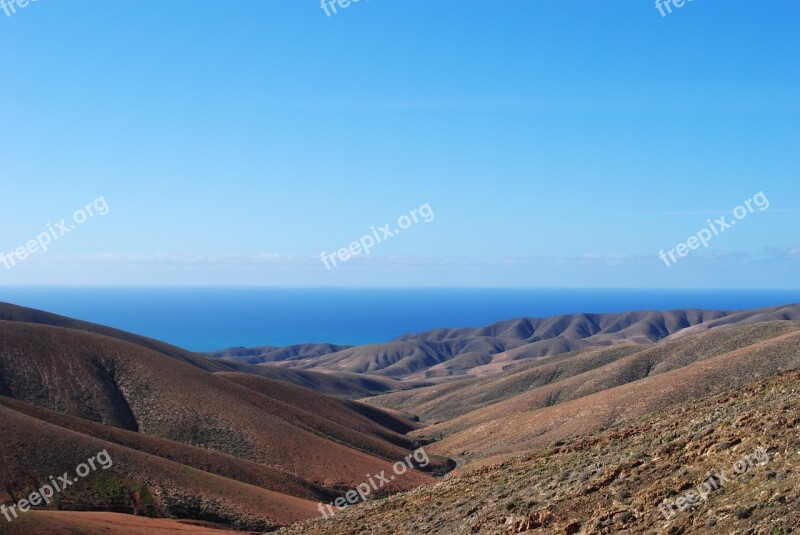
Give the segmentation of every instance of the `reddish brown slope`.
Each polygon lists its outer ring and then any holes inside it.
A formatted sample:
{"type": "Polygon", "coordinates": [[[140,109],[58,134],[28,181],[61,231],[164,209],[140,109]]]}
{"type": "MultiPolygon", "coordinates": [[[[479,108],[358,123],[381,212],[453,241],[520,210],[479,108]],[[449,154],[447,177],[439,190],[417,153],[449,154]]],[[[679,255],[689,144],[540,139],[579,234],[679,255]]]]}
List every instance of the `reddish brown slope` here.
{"type": "Polygon", "coordinates": [[[433,422],[451,419],[486,406],[506,400],[525,392],[597,369],[607,364],[648,347],[639,345],[608,348],[591,348],[515,364],[508,370],[493,377],[488,377],[477,380],[473,378],[409,391],[396,392],[371,398],[367,402],[378,406],[398,408],[420,416],[424,421],[433,422]]]}
{"type": "MultiPolygon", "coordinates": [[[[159,353],[112,338],[69,329],[21,323],[0,322],[0,394],[76,416],[133,430],[183,443],[220,451],[284,471],[324,485],[351,487],[361,482],[365,474],[379,472],[406,454],[407,450],[381,439],[320,419],[305,422],[305,414],[287,410],[286,405],[225,379],[159,353]]],[[[410,487],[429,480],[416,472],[401,483],[410,487]]]]}
{"type": "Polygon", "coordinates": [[[346,510],[327,520],[320,519],[297,524],[279,531],[283,535],[487,534],[578,535],[612,534],[659,535],[779,535],[796,534],[800,525],[800,438],[797,427],[800,414],[800,374],[796,371],[667,410],[625,425],[552,444],[514,459],[469,471],[443,482],[346,510]],[[667,499],[671,503],[722,470],[727,473],[728,483],[699,501],[694,494],[694,505],[666,520],[657,506],[667,499]],[[746,472],[735,475],[737,463],[758,451],[759,446],[767,451],[746,464],[746,472]]]}
{"type": "Polygon", "coordinates": [[[208,355],[197,354],[163,342],[120,330],[42,311],[0,302],[0,321],[7,321],[45,325],[60,327],[108,336],[150,349],[208,371],[236,371],[263,376],[292,383],[312,389],[325,394],[354,398],[385,392],[402,388],[401,384],[388,378],[364,377],[351,374],[340,374],[334,375],[311,371],[281,370],[212,358],[208,355]]]}
{"type": "Polygon", "coordinates": [[[514,409],[506,409],[504,405],[514,403],[515,398],[464,416],[453,421],[416,432],[421,435],[441,434],[447,426],[464,429],[429,447],[432,452],[456,454],[471,457],[481,457],[518,452],[565,437],[595,430],[668,408],[672,405],[718,392],[724,389],[743,385],[755,379],[773,376],[782,371],[800,367],[800,331],[794,327],[787,333],[677,369],[556,405],[527,412],[513,413],[514,409]],[[490,409],[494,418],[487,413],[490,409]]]}
{"type": "MultiPolygon", "coordinates": [[[[488,421],[496,417],[495,403],[502,402],[504,414],[528,411],[564,402],[685,366],[692,363],[771,339],[781,334],[800,330],[798,324],[787,322],[773,322],[722,328],[668,342],[664,341],[654,345],[613,347],[609,349],[593,349],[570,353],[522,364],[494,378],[487,379],[410,409],[418,412],[424,417],[440,420],[470,413],[469,420],[473,426],[478,421],[488,421]]],[[[458,430],[459,421],[454,420],[444,425],[445,431],[458,430]]]]}
{"type": "Polygon", "coordinates": [[[53,425],[84,435],[109,442],[224,477],[277,492],[313,501],[330,498],[332,493],[321,487],[316,486],[296,476],[256,463],[240,459],[226,454],[104,425],[53,411],[8,398],[0,396],[0,406],[53,425]]]}
{"type": "Polygon", "coordinates": [[[232,531],[215,528],[202,522],[155,519],[117,513],[49,511],[32,511],[7,526],[0,525],[0,533],[7,535],[105,535],[114,534],[137,535],[180,535],[184,534],[201,535],[232,535],[232,531]]]}
{"type": "Polygon", "coordinates": [[[479,328],[442,329],[407,335],[387,343],[355,347],[311,358],[295,358],[274,364],[303,369],[325,369],[338,372],[367,373],[397,378],[420,379],[451,374],[457,375],[479,369],[492,374],[504,363],[516,360],[531,359],[568,352],[587,347],[606,346],[621,343],[651,344],[693,326],[707,324],[715,326],[779,320],[800,320],[800,304],[734,312],[710,311],[691,309],[667,311],[638,311],[615,314],[576,314],[560,315],[547,318],[524,318],[499,322],[479,328]]]}
{"type": "Polygon", "coordinates": [[[327,395],[350,399],[356,399],[411,387],[411,384],[388,378],[372,375],[336,372],[293,369],[269,365],[252,365],[228,362],[232,372],[239,372],[280,381],[299,386],[327,395]]]}
{"type": "Polygon", "coordinates": [[[419,425],[394,415],[359,402],[333,398],[290,384],[242,373],[222,373],[217,375],[288,406],[287,410],[295,411],[299,416],[310,422],[317,419],[382,439],[405,448],[412,448],[416,445],[403,435],[420,427],[419,425]]]}
{"type": "Polygon", "coordinates": [[[208,371],[226,371],[231,369],[223,363],[163,342],[117,329],[42,311],[18,306],[13,304],[0,302],[0,321],[6,321],[28,323],[60,327],[108,336],[150,349],[208,371]]]}
{"type": "Polygon", "coordinates": [[[49,476],[69,471],[72,478],[76,466],[99,452],[106,450],[114,463],[108,470],[97,470],[56,495],[52,506],[64,509],[111,510],[159,516],[173,516],[185,518],[200,518],[248,529],[266,529],[298,519],[312,517],[316,511],[315,503],[264,489],[212,474],[38,420],[6,406],[0,406],[0,457],[4,459],[3,468],[4,485],[0,493],[0,503],[15,503],[49,480],[49,476]]]}

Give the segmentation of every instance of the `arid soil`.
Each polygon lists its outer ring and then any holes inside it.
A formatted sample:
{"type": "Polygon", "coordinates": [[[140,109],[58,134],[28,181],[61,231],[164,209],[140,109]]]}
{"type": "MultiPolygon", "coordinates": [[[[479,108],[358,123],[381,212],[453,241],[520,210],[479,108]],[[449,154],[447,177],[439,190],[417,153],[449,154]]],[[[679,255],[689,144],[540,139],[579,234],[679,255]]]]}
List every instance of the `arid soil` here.
{"type": "Polygon", "coordinates": [[[526,533],[559,534],[661,533],[665,534],[706,533],[777,535],[797,532],[800,521],[800,372],[794,371],[705,399],[684,404],[633,423],[557,442],[526,455],[465,471],[445,481],[340,512],[331,520],[310,521],[280,530],[282,534],[370,535],[387,534],[503,534],[526,533]],[[663,500],[675,500],[721,470],[731,480],[689,509],[667,520],[658,509],[663,500]],[[735,475],[735,464],[760,447],[765,449],[770,460],[751,464],[741,475],[735,475]]]}

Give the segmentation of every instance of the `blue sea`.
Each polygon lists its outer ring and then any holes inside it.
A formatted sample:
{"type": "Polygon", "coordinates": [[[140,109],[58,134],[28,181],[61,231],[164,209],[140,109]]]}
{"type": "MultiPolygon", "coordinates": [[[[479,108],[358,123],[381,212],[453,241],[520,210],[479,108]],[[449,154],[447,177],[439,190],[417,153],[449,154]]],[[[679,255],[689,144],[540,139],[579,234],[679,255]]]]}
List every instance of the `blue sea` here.
{"type": "Polygon", "coordinates": [[[309,342],[326,342],[354,345],[387,341],[403,334],[441,327],[475,327],[501,320],[523,317],[545,317],[558,314],[588,312],[594,313],[687,308],[730,310],[796,303],[800,303],[800,290],[654,290],[520,289],[411,289],[235,288],[94,288],[0,287],[0,300],[118,328],[165,341],[195,351],[207,351],[238,346],[285,345],[309,342]]]}

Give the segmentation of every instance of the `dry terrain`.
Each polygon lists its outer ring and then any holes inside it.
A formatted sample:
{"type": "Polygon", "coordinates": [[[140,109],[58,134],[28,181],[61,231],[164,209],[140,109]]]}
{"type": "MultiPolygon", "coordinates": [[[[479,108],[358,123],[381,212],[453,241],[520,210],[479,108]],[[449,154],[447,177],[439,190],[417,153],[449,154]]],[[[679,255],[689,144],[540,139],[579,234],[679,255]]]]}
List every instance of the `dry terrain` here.
{"type": "MultiPolygon", "coordinates": [[[[305,357],[298,350],[274,353],[262,365],[276,365],[305,370],[325,370],[343,373],[369,374],[407,380],[421,380],[497,373],[517,361],[534,359],[591,347],[605,347],[618,344],[652,344],[680,333],[693,334],[726,326],[773,321],[800,320],[800,305],[791,305],[744,311],[713,311],[703,310],[647,311],[612,314],[579,314],[561,315],[548,318],[523,318],[499,322],[479,328],[437,329],[426,332],[406,335],[384,344],[375,344],[342,349],[332,346],[314,345],[313,356],[305,357]]],[[[260,349],[250,350],[240,348],[234,352],[246,356],[251,352],[259,354],[260,349]]],[[[229,351],[216,355],[225,362],[231,358],[229,351]]]]}
{"type": "Polygon", "coordinates": [[[38,507],[12,523],[0,522],[1,533],[223,533],[228,531],[337,534],[430,533],[717,533],[784,534],[798,526],[798,394],[800,380],[800,305],[734,312],[692,310],[614,314],[575,314],[543,319],[522,318],[470,329],[440,329],[401,337],[386,344],[352,347],[325,344],[231,349],[203,355],[115,329],[0,303],[0,456],[3,479],[0,504],[14,504],[46,481],[105,449],[115,462],[57,495],[49,507],[38,507]],[[392,465],[422,445],[432,461],[428,467],[416,466],[362,503],[321,521],[317,503],[333,501],[367,480],[368,474],[392,473],[392,465]],[[677,498],[759,447],[770,456],[701,502],[669,519],[660,516],[659,503],[677,498]]]}
{"type": "Polygon", "coordinates": [[[338,513],[333,519],[309,521],[278,532],[282,534],[369,535],[398,534],[508,534],[521,533],[562,534],[661,533],[665,534],[706,533],[773,535],[796,533],[800,524],[800,372],[793,371],[713,396],[681,404],[648,417],[599,431],[558,441],[527,454],[464,471],[441,482],[338,513]],[[722,470],[729,481],[685,511],[678,511],[668,520],[658,508],[664,500],[675,500],[722,470]],[[762,447],[770,460],[755,460],[737,477],[735,464],[762,447]]]}

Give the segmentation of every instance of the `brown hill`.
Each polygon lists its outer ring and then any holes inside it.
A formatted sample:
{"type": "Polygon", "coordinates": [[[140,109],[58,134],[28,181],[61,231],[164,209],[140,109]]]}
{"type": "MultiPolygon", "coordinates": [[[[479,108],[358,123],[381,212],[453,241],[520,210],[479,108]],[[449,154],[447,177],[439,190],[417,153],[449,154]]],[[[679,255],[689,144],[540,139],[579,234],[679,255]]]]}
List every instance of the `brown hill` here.
{"type": "MultiPolygon", "coordinates": [[[[0,457],[5,471],[0,503],[17,501],[52,473],[61,473],[106,448],[116,461],[112,469],[94,474],[59,497],[56,510],[39,511],[21,520],[13,529],[46,532],[51,527],[81,533],[184,529],[179,523],[137,524],[135,515],[197,520],[237,529],[266,530],[318,515],[316,501],[328,501],[363,482],[367,473],[391,472],[391,465],[422,442],[427,452],[455,458],[461,467],[439,484],[431,475],[413,470],[392,484],[391,492],[412,490],[407,494],[348,510],[327,523],[316,522],[290,528],[290,532],[361,533],[476,532],[606,533],[629,527],[636,533],[656,525],[646,505],[669,490],[668,483],[683,491],[675,463],[687,458],[701,466],[710,452],[718,453],[704,425],[742,405],[705,401],[691,405],[695,412],[676,424],[673,407],[736,387],[746,392],[750,382],[800,367],[800,306],[734,312],[687,311],[584,314],[500,322],[478,329],[443,329],[402,337],[392,343],[341,349],[319,343],[282,348],[238,349],[209,358],[134,335],[27,309],[0,305],[0,359],[0,457]],[[664,432],[677,425],[692,432],[688,458],[664,432]],[[627,462],[644,451],[652,452],[652,471],[627,462]],[[412,411],[434,425],[425,427],[400,415],[412,411]],[[326,395],[348,396],[382,394],[366,403],[326,395]],[[571,463],[583,468],[586,477],[564,475],[571,463]],[[600,445],[607,427],[617,427],[608,447],[600,445]],[[527,457],[484,469],[479,467],[521,454],[527,457]],[[648,425],[660,430],[655,443],[644,436],[648,425]],[[671,425],[637,420],[657,414],[671,425]],[[610,501],[610,485],[629,496],[610,501]],[[386,504],[399,504],[409,510],[386,510],[386,504]],[[643,484],[642,477],[660,477],[657,483],[643,484]],[[125,514],[104,516],[98,510],[125,514]],[[493,477],[499,471],[508,482],[493,477]]],[[[764,408],[766,387],[790,400],[798,374],[785,376],[749,393],[754,407],[764,408]]],[[[775,439],[779,427],[798,420],[773,414],[760,432],[775,439]]],[[[722,503],[709,513],[728,530],[739,528],[722,503]]],[[[664,532],[677,534],[698,527],[680,520],[664,532]]],[[[438,457],[427,470],[443,473],[447,457],[438,457]]],[[[747,513],[760,520],[782,517],[750,509],[747,513]]],[[[756,425],[737,416],[733,421],[756,429],[756,425]]],[[[716,429],[732,441],[744,438],[716,429]]]]}
{"type": "MultiPolygon", "coordinates": [[[[427,387],[407,393],[394,393],[369,399],[370,403],[403,410],[417,414],[426,421],[450,420],[465,414],[486,407],[484,422],[497,416],[490,406],[505,400],[514,400],[502,405],[502,411],[523,412],[570,400],[674,369],[762,341],[798,328],[794,322],[772,322],[729,327],[724,326],[688,337],[668,338],[657,344],[613,346],[609,348],[594,348],[518,363],[496,376],[469,383],[459,382],[448,388],[427,387]],[[434,397],[428,393],[435,389],[440,393],[434,397]]],[[[447,426],[458,426],[454,419],[447,426]]]]}
{"type": "Polygon", "coordinates": [[[800,436],[798,432],[800,372],[794,371],[711,397],[676,406],[628,424],[554,443],[501,463],[470,470],[448,480],[340,512],[331,519],[308,521],[278,531],[283,535],[418,534],[507,534],[511,533],[552,534],[686,534],[703,533],[773,535],[795,533],[800,525],[800,436]],[[731,480],[673,518],[665,519],[658,507],[665,500],[672,502],[722,470],[731,480]],[[755,452],[764,447],[765,456],[757,456],[742,474],[732,477],[736,464],[755,452]]]}
{"type": "Polygon", "coordinates": [[[264,346],[252,348],[240,347],[226,349],[209,353],[214,358],[222,360],[256,365],[267,362],[311,358],[337,352],[352,347],[325,343],[310,343],[286,346],[282,347],[264,346]]]}
{"type": "Polygon", "coordinates": [[[297,415],[297,420],[306,425],[315,420],[321,419],[320,426],[331,423],[394,443],[404,448],[413,448],[415,445],[403,435],[420,427],[419,425],[393,414],[359,402],[333,398],[290,384],[242,373],[219,373],[217,375],[272,399],[285,406],[285,410],[297,415]]]}
{"type": "Polygon", "coordinates": [[[109,327],[42,311],[18,306],[8,303],[0,302],[0,321],[29,323],[60,327],[108,336],[150,349],[208,371],[229,371],[231,367],[219,362],[163,342],[109,327]]]}
{"type": "Polygon", "coordinates": [[[127,535],[171,535],[175,534],[212,535],[231,535],[231,531],[213,527],[210,523],[195,521],[183,521],[147,518],[117,513],[48,511],[32,511],[7,526],[0,526],[0,533],[11,535],[105,535],[112,533],[123,533],[127,535]]]}
{"type": "Polygon", "coordinates": [[[226,362],[230,369],[225,371],[236,371],[289,383],[316,391],[323,394],[345,398],[355,399],[413,387],[417,385],[431,384],[422,381],[416,382],[402,382],[391,378],[362,374],[329,372],[325,370],[316,371],[295,369],[266,365],[253,365],[230,362],[226,362]]]}
{"type": "Polygon", "coordinates": [[[517,363],[508,367],[506,371],[490,377],[472,378],[407,391],[395,392],[369,398],[368,402],[373,405],[405,411],[417,415],[425,422],[435,422],[452,419],[491,404],[497,403],[528,391],[594,370],[633,353],[644,350],[650,346],[627,345],[608,348],[591,348],[517,363]]]}
{"type": "Polygon", "coordinates": [[[0,409],[0,431],[4,439],[0,443],[0,455],[4,460],[4,485],[0,493],[0,501],[5,504],[16,503],[50,480],[49,476],[61,474],[68,470],[72,478],[76,467],[99,452],[107,451],[114,464],[106,470],[98,469],[55,496],[51,507],[70,510],[105,510],[145,515],[203,519],[244,529],[267,529],[316,514],[315,502],[268,490],[200,470],[81,433],[31,417],[4,404],[0,409]]]}
{"type": "MultiPolygon", "coordinates": [[[[282,370],[249,365],[236,359],[231,360],[212,358],[208,355],[197,354],[163,342],[120,330],[42,311],[0,302],[0,321],[28,323],[60,327],[108,336],[150,349],[207,371],[226,372],[236,371],[253,374],[288,382],[327,394],[351,398],[358,398],[404,388],[400,383],[387,378],[358,376],[353,374],[335,374],[298,370],[282,370]]],[[[306,346],[295,346],[294,351],[308,355],[314,353],[310,346],[326,347],[326,344],[310,344],[306,346]]],[[[277,352],[282,354],[293,349],[277,348],[277,352]]],[[[331,349],[341,347],[330,345],[331,349]]]]}
{"type": "Polygon", "coordinates": [[[60,413],[1,396],[0,407],[58,427],[171,461],[206,472],[291,496],[313,501],[330,498],[334,494],[329,490],[277,469],[222,453],[117,428],[60,413]]]}
{"type": "MultiPolygon", "coordinates": [[[[666,409],[676,404],[719,392],[723,389],[745,385],[754,379],[768,377],[800,366],[800,326],[782,323],[771,323],[726,330],[732,342],[729,351],[712,350],[705,358],[693,355],[691,345],[682,353],[674,346],[661,347],[668,359],[647,359],[639,352],[600,368],[581,378],[567,379],[563,388],[559,382],[481,409],[450,421],[432,426],[416,433],[444,438],[428,448],[434,452],[450,452],[469,458],[512,454],[573,435],[592,431],[666,409]],[[738,338],[746,331],[754,329],[755,342],[742,346],[738,338]],[[761,330],[774,332],[765,339],[761,330]],[[631,381],[638,374],[644,378],[631,381]],[[559,401],[557,396],[565,396],[565,401],[559,401]]],[[[693,347],[703,346],[715,332],[711,331],[697,338],[693,347]]],[[[723,340],[711,340],[719,347],[723,346],[723,340]]]]}
{"type": "MultiPolygon", "coordinates": [[[[208,372],[156,352],[112,338],[70,329],[21,323],[0,322],[0,394],[68,414],[122,428],[222,452],[279,469],[321,484],[350,487],[361,482],[365,473],[385,468],[387,462],[402,458],[407,450],[399,446],[404,440],[398,434],[392,443],[384,439],[394,432],[388,429],[379,437],[322,418],[208,372]]],[[[359,412],[351,410],[342,419],[364,417],[359,412]]],[[[426,479],[405,478],[412,485],[426,479]]]]}
{"type": "Polygon", "coordinates": [[[480,328],[438,329],[422,333],[406,335],[384,344],[365,345],[305,358],[291,356],[283,360],[274,360],[271,364],[298,369],[311,369],[380,375],[400,379],[423,379],[431,377],[454,376],[470,373],[490,374],[499,371],[507,364],[518,360],[533,359],[587,348],[617,344],[651,344],[687,329],[693,329],[692,333],[729,325],[781,320],[800,321],[800,304],[752,310],[730,312],[687,309],[666,312],[646,311],[612,314],[579,314],[561,315],[548,318],[525,318],[499,322],[480,328]]]}

